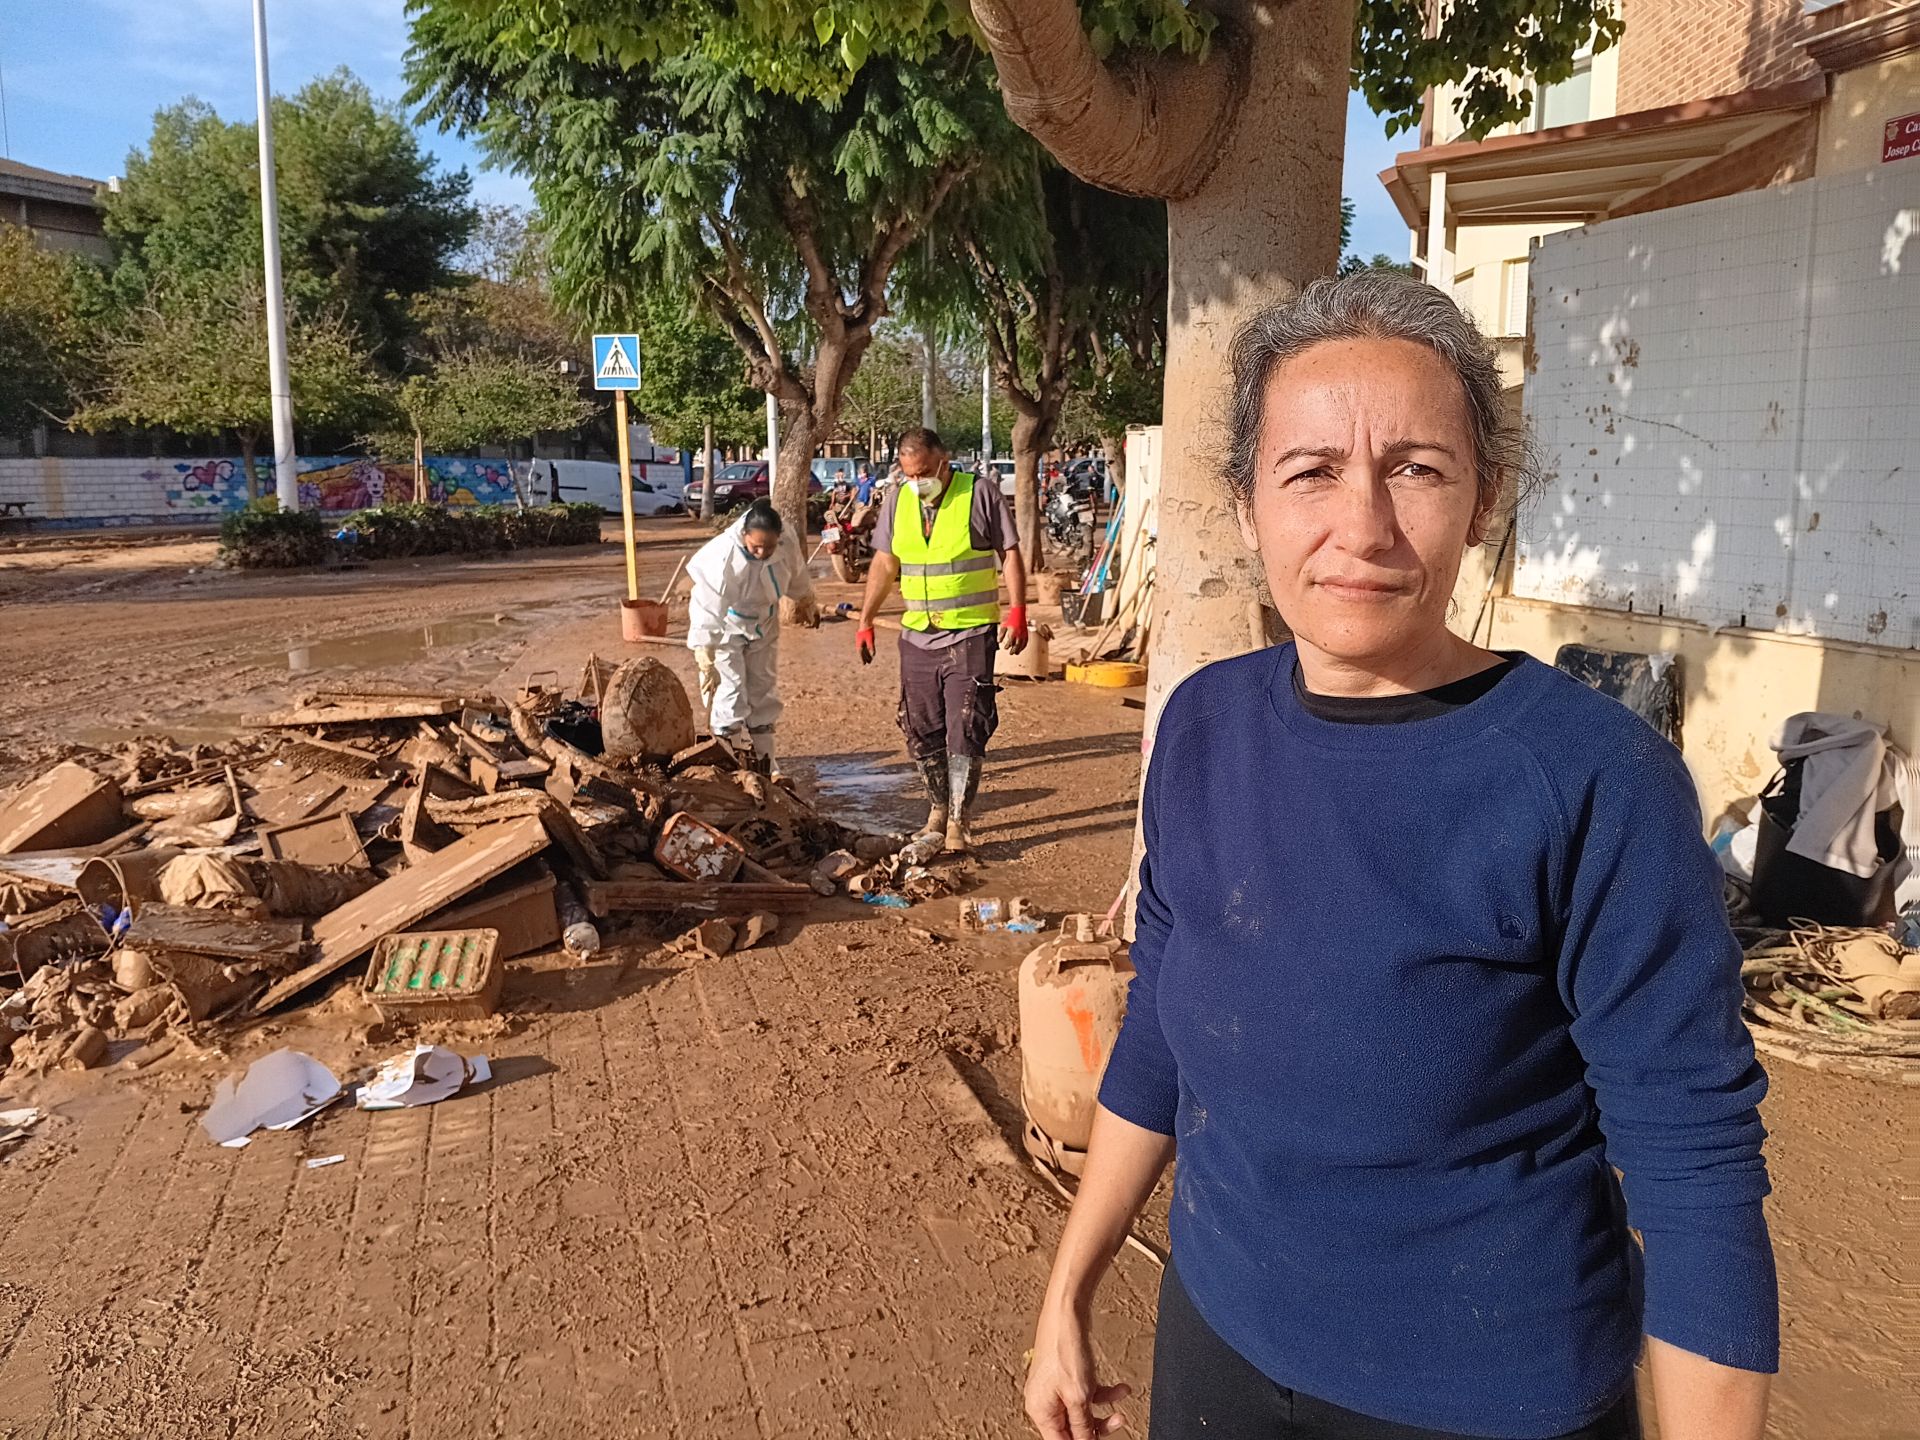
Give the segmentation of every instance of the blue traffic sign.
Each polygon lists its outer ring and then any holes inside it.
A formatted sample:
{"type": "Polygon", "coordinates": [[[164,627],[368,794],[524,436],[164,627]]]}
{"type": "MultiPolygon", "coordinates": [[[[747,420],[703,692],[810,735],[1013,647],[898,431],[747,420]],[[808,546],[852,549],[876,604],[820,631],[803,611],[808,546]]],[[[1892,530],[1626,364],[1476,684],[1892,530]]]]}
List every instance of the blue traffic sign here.
{"type": "Polygon", "coordinates": [[[595,388],[601,390],[637,390],[641,383],[640,352],[639,339],[636,334],[596,334],[593,338],[593,368],[595,388]]]}

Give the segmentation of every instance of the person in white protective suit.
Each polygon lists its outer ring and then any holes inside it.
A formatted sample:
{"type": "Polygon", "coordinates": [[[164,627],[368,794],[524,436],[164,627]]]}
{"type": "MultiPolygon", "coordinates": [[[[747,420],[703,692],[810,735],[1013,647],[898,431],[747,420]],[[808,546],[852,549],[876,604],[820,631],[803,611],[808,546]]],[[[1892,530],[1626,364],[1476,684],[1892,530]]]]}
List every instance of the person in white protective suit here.
{"type": "Polygon", "coordinates": [[[686,571],[692,581],[688,643],[698,666],[702,701],[708,712],[711,733],[743,750],[750,748],[759,769],[774,773],[775,729],[783,708],[777,681],[781,599],[790,598],[811,609],[815,590],[797,537],[784,529],[781,517],[769,502],[761,499],[697,553],[686,571]]]}

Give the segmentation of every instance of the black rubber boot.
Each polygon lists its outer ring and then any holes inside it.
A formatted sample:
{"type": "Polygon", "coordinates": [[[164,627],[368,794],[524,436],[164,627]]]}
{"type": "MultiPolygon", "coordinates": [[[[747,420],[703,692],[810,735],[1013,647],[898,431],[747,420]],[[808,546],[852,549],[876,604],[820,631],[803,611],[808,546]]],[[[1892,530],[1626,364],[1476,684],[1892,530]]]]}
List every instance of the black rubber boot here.
{"type": "Polygon", "coordinates": [[[948,757],[942,755],[917,762],[930,803],[928,822],[913,836],[912,847],[926,853],[926,859],[938,853],[948,831],[950,814],[950,774],[948,757]]]}

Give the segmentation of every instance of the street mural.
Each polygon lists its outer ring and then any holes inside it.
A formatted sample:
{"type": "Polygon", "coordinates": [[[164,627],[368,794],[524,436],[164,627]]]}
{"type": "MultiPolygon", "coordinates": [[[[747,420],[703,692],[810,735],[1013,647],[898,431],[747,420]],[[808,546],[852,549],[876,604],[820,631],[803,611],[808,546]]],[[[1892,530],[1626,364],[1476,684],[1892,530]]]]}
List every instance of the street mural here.
{"type": "MultiPolygon", "coordinates": [[[[351,512],[386,503],[405,503],[417,498],[452,507],[511,503],[515,498],[506,460],[427,456],[424,494],[416,497],[411,462],[390,462],[364,457],[303,457],[300,461],[300,506],[325,512],[351,512]]],[[[160,482],[167,511],[184,514],[200,511],[219,513],[242,509],[249,501],[242,463],[234,458],[170,461],[167,469],[152,469],[142,476],[160,482]]],[[[262,494],[273,493],[271,464],[261,464],[258,486],[262,494]]]]}

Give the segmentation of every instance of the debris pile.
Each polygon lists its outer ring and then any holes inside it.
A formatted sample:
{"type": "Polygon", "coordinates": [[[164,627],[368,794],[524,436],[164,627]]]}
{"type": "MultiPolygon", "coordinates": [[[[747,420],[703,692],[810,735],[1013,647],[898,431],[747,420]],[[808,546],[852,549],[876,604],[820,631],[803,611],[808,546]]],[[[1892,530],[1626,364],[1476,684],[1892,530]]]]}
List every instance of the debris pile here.
{"type": "Polygon", "coordinates": [[[1743,964],[1744,1010],[1758,1045],[1767,1052],[1815,1065],[1833,1065],[1920,1081],[1920,953],[1884,929],[1832,927],[1808,923],[1787,932],[1767,932],[1749,946],[1743,964]]]}
{"type": "Polygon", "coordinates": [[[320,690],[288,710],[242,717],[248,735],[222,746],[181,746],[149,736],[107,752],[76,749],[0,801],[0,1064],[31,1072],[150,1061],[179,1038],[284,1006],[359,961],[370,1000],[389,1016],[471,1017],[497,1007],[503,961],[560,945],[579,956],[601,947],[600,923],[650,917],[669,934],[697,925],[699,952],[756,944],[822,894],[944,894],[954,883],[926,867],[898,864],[899,838],[857,833],[833,821],[719,741],[698,739],[686,690],[667,667],[648,657],[613,666],[593,658],[574,693],[530,682],[509,700],[388,689],[320,690]]]}

